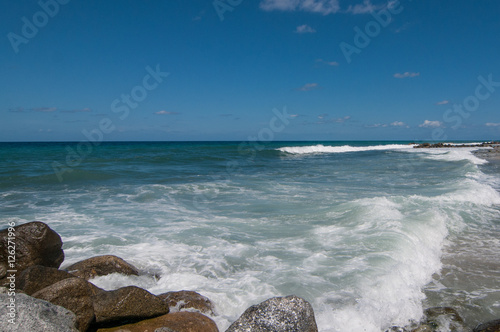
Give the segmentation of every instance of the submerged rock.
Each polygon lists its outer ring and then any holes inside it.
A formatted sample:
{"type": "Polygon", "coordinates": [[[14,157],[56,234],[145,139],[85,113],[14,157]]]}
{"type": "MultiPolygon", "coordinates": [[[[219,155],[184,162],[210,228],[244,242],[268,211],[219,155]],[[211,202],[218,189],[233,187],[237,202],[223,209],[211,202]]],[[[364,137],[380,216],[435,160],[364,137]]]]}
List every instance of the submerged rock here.
{"type": "Polygon", "coordinates": [[[14,236],[9,236],[8,229],[0,231],[0,286],[6,283],[7,270],[12,270],[9,266],[9,256],[15,256],[14,267],[18,274],[30,266],[39,265],[48,267],[59,268],[64,259],[64,253],[62,249],[62,241],[60,236],[47,225],[44,223],[36,221],[14,227],[14,231],[10,233],[14,236]],[[11,248],[14,255],[8,254],[11,248]],[[13,239],[9,244],[9,238],[13,239]]]}
{"type": "Polygon", "coordinates": [[[118,257],[113,255],[103,255],[94,257],[75,263],[65,269],[68,272],[74,275],[88,280],[97,276],[102,276],[114,273],[118,273],[126,275],[139,275],[139,272],[137,268],[118,257]]]}
{"type": "Polygon", "coordinates": [[[73,277],[73,278],[64,279],[38,291],[33,294],[33,297],[48,301],[54,304],[59,305],[71,311],[76,315],[77,321],[77,327],[79,331],[83,332],[87,331],[90,325],[94,320],[94,308],[90,288],[87,281],[80,278],[73,277]]]}
{"type": "Polygon", "coordinates": [[[184,291],[171,292],[163,293],[165,294],[156,295],[161,299],[167,304],[172,311],[180,311],[188,309],[192,309],[197,310],[204,314],[215,315],[214,310],[214,306],[212,302],[206,297],[196,292],[183,290],[184,291]]]}
{"type": "Polygon", "coordinates": [[[219,331],[214,321],[200,313],[192,312],[177,312],[150,319],[141,321],[133,324],[129,324],[111,328],[105,328],[97,330],[97,332],[142,332],[146,331],[165,332],[219,332],[219,331]]]}
{"type": "MultiPolygon", "coordinates": [[[[76,317],[74,313],[62,307],[18,292],[15,296],[15,316],[14,323],[9,322],[9,313],[12,313],[7,305],[0,305],[0,331],[5,332],[16,332],[20,331],[39,332],[79,332],[76,328],[76,317]]],[[[7,294],[0,294],[0,302],[5,304],[9,303],[12,297],[7,294]]]]}
{"type": "Polygon", "coordinates": [[[228,332],[263,332],[267,331],[284,332],[316,332],[318,331],[314,315],[313,309],[310,303],[299,297],[292,295],[292,296],[272,298],[261,303],[250,307],[225,331],[228,332]]]}
{"type": "Polygon", "coordinates": [[[500,319],[492,321],[482,324],[479,325],[475,328],[474,328],[473,332],[500,332],[500,319]]]}
{"type": "Polygon", "coordinates": [[[448,307],[432,307],[434,308],[429,308],[424,311],[424,316],[421,322],[412,324],[410,326],[400,327],[392,327],[385,332],[438,332],[442,331],[457,332],[468,332],[469,330],[465,325],[463,320],[455,309],[448,307]]]}

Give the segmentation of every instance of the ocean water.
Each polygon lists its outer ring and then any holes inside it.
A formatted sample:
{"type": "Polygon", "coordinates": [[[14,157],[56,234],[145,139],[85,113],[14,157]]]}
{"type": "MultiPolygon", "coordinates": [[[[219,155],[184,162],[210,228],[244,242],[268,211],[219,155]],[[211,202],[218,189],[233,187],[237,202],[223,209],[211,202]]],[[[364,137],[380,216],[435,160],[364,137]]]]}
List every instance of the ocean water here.
{"type": "Polygon", "coordinates": [[[123,258],[142,270],[141,277],[112,275],[93,279],[95,284],[108,290],[134,284],[156,294],[184,289],[197,291],[215,302],[217,315],[213,317],[222,332],[249,306],[275,296],[298,295],[312,303],[320,331],[380,332],[393,325],[401,326],[421,318],[424,309],[433,306],[450,306],[456,309],[471,327],[500,316],[500,164],[488,162],[473,155],[472,148],[448,149],[414,149],[406,142],[276,142],[265,144],[230,142],[173,142],[169,143],[123,142],[97,145],[70,143],[0,143],[0,229],[12,221],[18,224],[36,220],[45,222],[62,236],[66,258],[61,268],[94,255],[113,254],[123,258]]]}

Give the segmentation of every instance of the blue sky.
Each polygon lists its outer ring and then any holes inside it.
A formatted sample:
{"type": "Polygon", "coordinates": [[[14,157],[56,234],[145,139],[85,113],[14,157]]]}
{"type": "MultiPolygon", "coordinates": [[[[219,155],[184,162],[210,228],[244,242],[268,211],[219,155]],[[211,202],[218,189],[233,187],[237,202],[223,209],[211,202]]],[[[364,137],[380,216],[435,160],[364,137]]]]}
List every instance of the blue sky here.
{"type": "Polygon", "coordinates": [[[252,137],[279,140],[415,140],[500,139],[500,2],[496,0],[385,1],[373,0],[135,0],[83,1],[79,0],[1,1],[0,22],[2,41],[0,45],[0,141],[165,140],[246,140],[252,137]],[[274,121],[277,113],[286,116],[286,120],[274,121]]]}

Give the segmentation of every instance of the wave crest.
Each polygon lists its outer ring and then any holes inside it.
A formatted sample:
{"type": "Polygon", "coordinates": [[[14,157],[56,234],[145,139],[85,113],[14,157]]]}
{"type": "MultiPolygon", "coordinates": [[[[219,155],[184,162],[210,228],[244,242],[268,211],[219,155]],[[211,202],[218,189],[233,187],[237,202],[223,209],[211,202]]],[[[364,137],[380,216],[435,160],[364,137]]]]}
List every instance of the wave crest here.
{"type": "Polygon", "coordinates": [[[319,144],[320,145],[308,146],[299,146],[283,147],[276,149],[282,152],[292,154],[307,154],[330,153],[335,153],[358,152],[366,151],[385,150],[394,150],[409,149],[414,147],[416,145],[392,144],[385,145],[367,146],[352,146],[348,145],[340,146],[326,146],[319,144]]]}

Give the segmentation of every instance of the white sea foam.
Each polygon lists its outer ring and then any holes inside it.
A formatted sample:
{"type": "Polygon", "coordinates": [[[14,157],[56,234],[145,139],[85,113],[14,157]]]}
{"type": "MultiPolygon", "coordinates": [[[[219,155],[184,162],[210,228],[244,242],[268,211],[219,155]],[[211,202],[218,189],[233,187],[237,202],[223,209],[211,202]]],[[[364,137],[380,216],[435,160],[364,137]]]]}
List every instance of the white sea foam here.
{"type": "Polygon", "coordinates": [[[371,199],[363,199],[346,204],[345,209],[356,208],[359,212],[356,225],[338,223],[316,229],[315,233],[323,242],[330,238],[334,239],[334,246],[353,252],[356,258],[355,267],[352,272],[349,264],[340,265],[335,268],[344,277],[355,271],[353,278],[359,278],[356,288],[352,290],[354,303],[331,307],[328,302],[336,302],[335,295],[327,294],[317,300],[317,305],[323,309],[316,315],[321,331],[329,331],[355,332],[362,331],[377,332],[394,324],[403,326],[411,320],[418,320],[423,312],[421,301],[425,298],[420,289],[430,281],[433,273],[438,272],[441,266],[440,258],[443,242],[447,234],[448,216],[438,210],[421,212],[416,207],[414,199],[400,197],[397,202],[392,199],[380,197],[371,199]]]}
{"type": "Polygon", "coordinates": [[[369,151],[392,150],[409,149],[416,145],[389,144],[387,145],[365,146],[352,146],[348,145],[340,146],[327,146],[321,145],[307,146],[295,146],[278,148],[279,151],[291,154],[307,154],[330,153],[337,153],[356,152],[369,151]]]}
{"type": "MultiPolygon", "coordinates": [[[[393,149],[410,153],[391,154],[390,160],[373,154],[373,163],[362,163],[352,160],[354,167],[317,163],[306,164],[308,158],[278,158],[271,153],[265,167],[249,165],[241,168],[225,181],[207,179],[207,170],[203,165],[191,171],[205,180],[168,181],[169,174],[160,167],[154,170],[163,175],[143,180],[144,172],[129,182],[68,187],[68,191],[50,188],[34,192],[22,192],[20,199],[28,209],[18,208],[16,224],[37,219],[45,222],[62,235],[66,259],[62,267],[95,255],[114,254],[137,266],[144,274],[140,276],[109,275],[92,280],[99,286],[109,290],[133,284],[156,294],[184,289],[197,291],[215,302],[217,315],[213,318],[222,332],[248,307],[274,296],[298,295],[312,302],[320,332],[357,331],[379,332],[393,324],[404,325],[411,319],[418,320],[423,310],[424,295],[421,290],[441,268],[441,256],[448,240],[471,227],[477,227],[479,235],[485,236],[482,226],[490,227],[497,219],[500,196],[489,184],[498,177],[487,178],[469,148],[450,150],[415,149],[407,145],[375,145],[370,147],[334,146],[287,147],[279,151],[297,154],[334,153],[393,149]],[[404,184],[392,191],[387,189],[395,179],[404,184]],[[193,205],[195,197],[199,197],[203,210],[193,205]],[[156,177],[167,179],[163,184],[155,183],[156,177]],[[411,157],[415,167],[400,167],[408,164],[411,157]]],[[[498,252],[498,242],[489,242],[493,258],[498,252]]],[[[486,296],[483,288],[477,296],[486,296]]]]}
{"type": "Polygon", "coordinates": [[[424,153],[425,157],[429,159],[435,160],[450,161],[460,161],[465,160],[470,162],[476,165],[480,165],[488,163],[488,161],[475,156],[472,152],[478,149],[476,148],[441,148],[437,149],[421,149],[415,150],[415,152],[424,153]]]}

